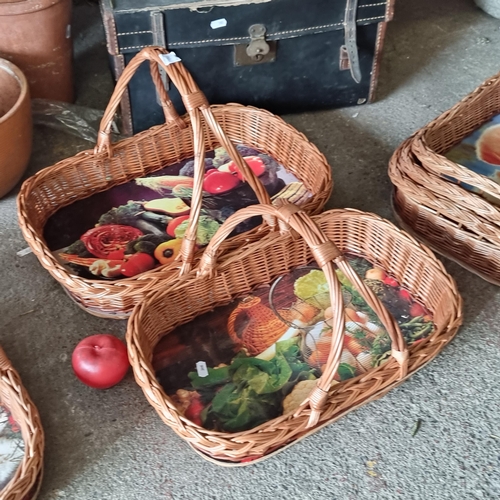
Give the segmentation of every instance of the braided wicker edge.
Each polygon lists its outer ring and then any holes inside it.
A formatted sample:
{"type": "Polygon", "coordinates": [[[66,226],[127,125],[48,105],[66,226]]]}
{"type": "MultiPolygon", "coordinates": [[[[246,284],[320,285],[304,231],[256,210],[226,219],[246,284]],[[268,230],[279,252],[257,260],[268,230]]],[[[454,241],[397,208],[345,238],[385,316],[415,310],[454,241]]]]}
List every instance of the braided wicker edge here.
{"type": "MultiPolygon", "coordinates": [[[[114,281],[89,280],[73,275],[58,262],[47,246],[43,238],[43,227],[48,218],[59,209],[91,194],[104,191],[115,185],[125,183],[137,176],[122,174],[119,180],[111,178],[100,184],[99,188],[89,189],[88,184],[69,186],[62,181],[56,192],[60,199],[57,204],[51,203],[51,209],[47,211],[31,201],[34,192],[39,196],[50,197],[51,193],[46,193],[45,182],[52,182],[63,175],[68,169],[77,167],[81,170],[84,163],[89,171],[95,167],[92,162],[105,161],[106,154],[102,153],[95,155],[92,150],[87,150],[41,171],[24,182],[17,200],[19,224],[25,239],[43,267],[66,289],[68,293],[82,308],[95,315],[116,319],[127,319],[135,305],[145,294],[162,285],[165,280],[175,278],[178,273],[178,264],[163,266],[134,278],[114,281]]],[[[279,162],[282,155],[278,149],[288,148],[288,155],[307,151],[311,179],[299,178],[314,195],[301,207],[310,214],[316,214],[320,212],[330,197],[333,187],[331,169],[322,153],[300,132],[280,118],[265,110],[236,104],[210,106],[231,140],[252,146],[272,156],[279,162]],[[252,132],[240,140],[228,131],[228,114],[250,121],[260,128],[266,124],[281,130],[271,145],[268,139],[260,133],[252,132]]],[[[147,143],[155,148],[154,141],[161,136],[178,130],[176,124],[166,124],[155,127],[119,142],[114,148],[117,157],[126,155],[130,151],[138,155],[138,144],[147,143]]],[[[260,229],[258,228],[233,238],[223,246],[228,250],[233,249],[259,238],[260,229]]],[[[183,144],[177,149],[178,161],[189,156],[186,150],[190,145],[183,144]]],[[[286,168],[297,175],[295,166],[285,162],[286,168]]],[[[207,146],[215,147],[214,139],[211,134],[207,141],[207,146]]],[[[165,165],[142,172],[146,174],[163,167],[165,165]]],[[[189,124],[189,117],[185,116],[184,121],[189,124]]],[[[202,253],[198,252],[194,262],[202,253]]]]}
{"type": "MultiPolygon", "coordinates": [[[[316,426],[313,431],[306,429],[307,413],[294,418],[290,415],[283,416],[249,431],[232,434],[208,431],[199,427],[182,417],[157,382],[150,362],[152,341],[140,331],[147,318],[149,303],[153,301],[150,297],[136,307],[129,323],[127,333],[129,356],[137,383],[141,386],[146,397],[166,424],[208,459],[213,459],[216,463],[223,464],[258,455],[266,455],[316,431],[316,426]]],[[[439,275],[442,280],[440,291],[446,288],[447,298],[445,304],[447,320],[424,342],[410,348],[409,373],[414,372],[433,358],[453,337],[462,321],[462,300],[458,293],[455,283],[429,249],[421,245],[413,238],[377,216],[352,210],[334,210],[314,218],[318,222],[326,217],[345,216],[353,219],[368,218],[372,223],[384,226],[384,234],[389,234],[411,248],[412,259],[416,255],[425,260],[427,272],[439,275]]],[[[401,382],[398,363],[391,361],[365,374],[337,385],[329,392],[327,406],[317,425],[321,427],[359,406],[379,397],[401,382]]],[[[235,256],[241,260],[257,249],[260,243],[254,243],[245,249],[244,255],[235,256]]],[[[276,235],[270,235],[261,241],[262,245],[274,239],[276,235]]],[[[363,254],[359,248],[349,248],[352,253],[363,254]]],[[[395,258],[404,258],[399,255],[395,258]]]]}
{"type": "Polygon", "coordinates": [[[457,225],[432,209],[413,202],[410,196],[405,193],[404,189],[395,188],[392,201],[394,213],[398,220],[398,224],[436,252],[453,261],[462,267],[494,285],[500,285],[500,248],[484,241],[480,241],[457,225]]]}
{"type": "Polygon", "coordinates": [[[460,182],[475,186],[491,196],[500,197],[500,185],[487,177],[472,171],[446,158],[444,154],[487,121],[500,112],[500,73],[486,81],[454,106],[418,131],[412,144],[412,150],[424,167],[436,175],[453,177],[460,182]]]}
{"type": "Polygon", "coordinates": [[[477,236],[479,240],[483,239],[495,245],[500,244],[500,209],[480,196],[442,178],[427,172],[413,154],[411,150],[412,139],[410,138],[401,145],[393,155],[389,163],[389,176],[393,184],[404,191],[415,202],[421,205],[426,206],[448,218],[477,236]]]}
{"type": "Polygon", "coordinates": [[[0,346],[0,392],[1,398],[9,408],[13,417],[20,426],[25,446],[24,457],[14,476],[4,489],[0,493],[0,499],[5,500],[23,500],[36,498],[40,488],[43,475],[44,435],[38,411],[23,385],[18,373],[13,367],[0,346]]]}

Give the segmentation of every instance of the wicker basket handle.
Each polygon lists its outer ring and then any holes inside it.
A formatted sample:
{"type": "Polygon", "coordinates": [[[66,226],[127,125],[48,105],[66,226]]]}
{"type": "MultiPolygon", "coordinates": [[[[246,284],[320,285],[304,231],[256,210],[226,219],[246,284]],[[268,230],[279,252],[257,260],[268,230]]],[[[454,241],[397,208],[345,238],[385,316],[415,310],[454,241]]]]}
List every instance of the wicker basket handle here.
{"type": "MultiPolygon", "coordinates": [[[[142,62],[149,60],[154,81],[156,73],[159,81],[158,66],[162,67],[178,90],[190,117],[193,130],[194,142],[194,182],[190,217],[188,227],[185,234],[180,252],[181,266],[179,275],[186,275],[191,269],[195,251],[197,230],[202,204],[203,180],[204,176],[205,140],[204,131],[202,123],[202,116],[220,144],[228,153],[230,157],[235,163],[246,181],[255,193],[258,201],[263,204],[271,204],[271,199],[264,186],[244,160],[218,123],[204,95],[180,60],[172,58],[174,62],[170,62],[163,57],[170,54],[166,49],[159,47],[147,47],[140,51],[130,62],[117,83],[101,123],[95,152],[100,153],[106,150],[110,156],[112,151],[110,139],[111,123],[122,96],[129,81],[142,62]]],[[[169,99],[166,108],[169,118],[185,128],[186,123],[177,115],[169,99]]],[[[165,89],[164,95],[168,99],[165,89]]],[[[271,226],[274,221],[270,220],[271,226]]]]}
{"type": "MultiPolygon", "coordinates": [[[[149,58],[140,52],[128,64],[117,82],[113,92],[100,123],[95,151],[97,153],[107,150],[110,157],[112,156],[111,131],[113,120],[125,92],[128,84],[141,64],[149,58]]],[[[171,101],[161,79],[160,73],[157,64],[150,61],[150,70],[152,78],[159,95],[166,122],[169,123],[175,123],[181,128],[186,128],[187,124],[180,118],[171,101]]]]}
{"type": "Polygon", "coordinates": [[[5,352],[1,346],[0,348],[0,371],[5,371],[10,370],[12,369],[12,365],[5,352]]]}
{"type": "Polygon", "coordinates": [[[333,314],[332,327],[332,343],[326,367],[317,383],[316,387],[300,407],[297,414],[309,407],[311,411],[307,427],[314,426],[318,421],[340,363],[345,328],[344,307],[340,283],[334,268],[334,262],[377,315],[391,338],[392,346],[392,354],[399,366],[398,378],[402,379],[407,375],[409,354],[406,343],[397,323],[374,293],[357,274],[338,248],[321,230],[310,217],[297,206],[286,203],[279,208],[272,206],[256,205],[242,209],[229,217],[216,233],[205,250],[200,262],[198,275],[215,275],[217,251],[221,243],[225,240],[238,224],[250,217],[259,215],[277,218],[281,223],[285,223],[304,238],[319,266],[324,272],[328,283],[333,314]]]}

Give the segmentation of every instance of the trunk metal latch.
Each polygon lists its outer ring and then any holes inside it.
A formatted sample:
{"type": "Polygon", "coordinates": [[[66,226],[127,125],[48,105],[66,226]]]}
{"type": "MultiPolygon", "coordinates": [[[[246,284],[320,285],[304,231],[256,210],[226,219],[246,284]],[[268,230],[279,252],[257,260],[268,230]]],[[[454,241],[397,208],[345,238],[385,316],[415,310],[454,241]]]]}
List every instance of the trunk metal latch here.
{"type": "Polygon", "coordinates": [[[270,62],[274,62],[276,58],[276,41],[266,41],[265,37],[266,33],[266,27],[262,24],[253,24],[248,30],[250,37],[250,44],[235,45],[235,65],[240,66],[258,64],[270,62]]]}

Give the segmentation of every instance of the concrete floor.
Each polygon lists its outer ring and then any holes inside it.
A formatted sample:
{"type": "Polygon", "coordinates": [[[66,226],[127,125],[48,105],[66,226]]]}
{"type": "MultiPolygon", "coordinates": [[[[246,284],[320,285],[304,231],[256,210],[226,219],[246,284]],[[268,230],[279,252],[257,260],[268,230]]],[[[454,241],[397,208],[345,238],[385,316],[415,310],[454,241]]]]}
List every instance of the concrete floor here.
{"type": "MultiPolygon", "coordinates": [[[[4,261],[0,297],[0,342],[16,366],[41,413],[46,434],[45,477],[40,500],[71,499],[315,499],[475,499],[500,498],[500,326],[500,295],[498,289],[446,260],[445,265],[455,278],[465,299],[465,323],[458,336],[433,363],[383,399],[370,404],[266,462],[241,469],[219,468],[202,460],[161,421],[129,374],[119,386],[104,392],[86,388],[73,376],[70,361],[73,346],[82,338],[99,331],[123,336],[126,323],[96,319],[79,310],[31,254],[20,258],[15,253],[26,247],[17,224],[14,192],[0,201],[0,255],[4,261]],[[412,438],[411,431],[416,419],[422,419],[421,430],[412,438]]],[[[391,187],[386,174],[388,158],[401,141],[497,71],[500,48],[500,22],[477,9],[471,0],[398,0],[395,19],[389,26],[380,78],[379,101],[370,106],[286,117],[289,122],[305,133],[325,153],[333,169],[335,188],[329,207],[352,207],[375,212],[392,219],[389,201],[391,187]]],[[[75,10],[76,70],[79,104],[103,109],[112,89],[96,4],[80,3],[75,10]]],[[[28,175],[91,145],[63,133],[36,127],[33,155],[28,175]]]]}

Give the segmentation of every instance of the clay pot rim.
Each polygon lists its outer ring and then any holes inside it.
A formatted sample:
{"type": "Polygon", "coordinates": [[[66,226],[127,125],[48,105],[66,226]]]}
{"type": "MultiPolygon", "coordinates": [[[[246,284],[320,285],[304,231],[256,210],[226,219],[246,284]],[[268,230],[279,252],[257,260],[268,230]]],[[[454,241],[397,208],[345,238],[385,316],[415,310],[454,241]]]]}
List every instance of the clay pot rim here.
{"type": "Polygon", "coordinates": [[[18,0],[8,1],[0,1],[0,16],[6,16],[27,14],[47,9],[59,3],[64,0],[18,0]]]}
{"type": "Polygon", "coordinates": [[[0,116],[0,124],[6,122],[9,118],[15,114],[25,100],[29,92],[29,88],[27,80],[23,72],[15,65],[9,61],[5,59],[0,58],[0,71],[5,71],[17,80],[21,88],[18,99],[16,101],[9,111],[8,111],[2,116],[0,116]]]}

